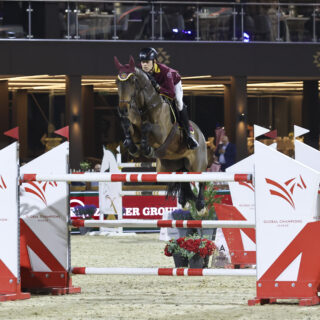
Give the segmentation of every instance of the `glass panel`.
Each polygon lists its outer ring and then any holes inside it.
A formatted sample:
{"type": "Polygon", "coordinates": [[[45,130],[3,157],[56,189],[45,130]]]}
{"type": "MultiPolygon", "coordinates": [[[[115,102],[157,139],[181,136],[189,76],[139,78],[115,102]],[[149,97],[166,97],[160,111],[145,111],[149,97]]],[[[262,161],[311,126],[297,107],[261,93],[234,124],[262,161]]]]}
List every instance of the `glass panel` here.
{"type": "MultiPolygon", "coordinates": [[[[166,4],[162,6],[162,36],[164,40],[194,40],[196,37],[196,6],[192,5],[170,5],[166,4]]],[[[160,25],[159,22],[156,26],[156,37],[160,38],[160,25]]],[[[156,23],[161,21],[157,16],[156,23]]]]}
{"type": "Polygon", "coordinates": [[[113,16],[114,5],[109,3],[78,3],[76,12],[74,6],[71,15],[71,32],[73,37],[77,37],[77,35],[79,39],[112,39],[113,33],[113,26],[114,14],[113,16]]]}
{"type": "Polygon", "coordinates": [[[56,39],[117,40],[162,40],[177,41],[181,40],[200,41],[236,41],[253,42],[257,41],[308,42],[315,42],[320,40],[320,5],[316,3],[312,4],[268,3],[232,2],[218,3],[214,4],[189,1],[185,3],[172,4],[167,1],[162,4],[158,1],[145,3],[133,2],[75,2],[61,1],[57,2],[37,1],[32,2],[24,1],[0,1],[0,38],[13,38],[56,39]],[[32,11],[28,11],[30,2],[32,11]]]}
{"type": "Polygon", "coordinates": [[[119,36],[119,39],[126,40],[147,40],[151,39],[152,35],[152,22],[151,5],[141,4],[120,4],[117,10],[117,28],[119,36]]]}
{"type": "Polygon", "coordinates": [[[26,10],[28,3],[26,2],[22,3],[16,2],[0,2],[0,38],[7,38],[11,39],[18,38],[26,38],[27,34],[27,29],[26,10]]]}
{"type": "Polygon", "coordinates": [[[240,7],[235,8],[231,6],[224,5],[224,6],[201,7],[199,13],[199,18],[200,36],[201,40],[208,41],[228,41],[237,40],[241,38],[241,16],[240,16],[238,11],[240,7]],[[236,23],[236,30],[234,30],[234,23],[236,23]],[[234,34],[236,31],[236,39],[234,39],[234,34]],[[236,11],[238,14],[235,16],[236,11]]]}
{"type": "Polygon", "coordinates": [[[313,41],[313,30],[314,26],[313,19],[313,15],[315,7],[311,6],[288,5],[281,10],[285,13],[282,27],[285,27],[289,34],[289,41],[298,42],[309,41],[313,41]]]}

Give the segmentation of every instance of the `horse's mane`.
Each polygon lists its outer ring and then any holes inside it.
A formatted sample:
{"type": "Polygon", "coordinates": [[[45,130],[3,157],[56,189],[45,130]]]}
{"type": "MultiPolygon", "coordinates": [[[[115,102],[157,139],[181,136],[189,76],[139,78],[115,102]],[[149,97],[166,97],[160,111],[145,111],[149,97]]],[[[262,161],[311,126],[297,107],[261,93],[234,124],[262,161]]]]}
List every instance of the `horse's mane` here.
{"type": "Polygon", "coordinates": [[[154,107],[158,105],[163,103],[163,101],[161,97],[155,89],[152,84],[150,80],[145,72],[139,68],[135,67],[135,72],[134,72],[139,83],[140,87],[144,88],[144,90],[147,94],[145,95],[146,103],[150,104],[154,107]]]}
{"type": "Polygon", "coordinates": [[[153,87],[147,75],[142,69],[135,67],[135,74],[138,79],[139,82],[141,86],[145,87],[146,86],[151,86],[153,89],[153,87]]]}

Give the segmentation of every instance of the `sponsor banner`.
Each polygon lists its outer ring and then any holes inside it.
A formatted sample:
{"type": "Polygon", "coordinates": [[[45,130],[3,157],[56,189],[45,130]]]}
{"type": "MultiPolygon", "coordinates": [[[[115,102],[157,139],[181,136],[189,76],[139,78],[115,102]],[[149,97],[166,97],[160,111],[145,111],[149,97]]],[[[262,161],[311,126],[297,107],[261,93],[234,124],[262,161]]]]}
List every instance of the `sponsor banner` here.
{"type": "MultiPolygon", "coordinates": [[[[162,219],[163,214],[166,212],[171,212],[177,208],[177,200],[170,198],[168,199],[164,196],[158,196],[154,195],[150,196],[122,196],[123,212],[123,219],[162,219]]],[[[76,192],[72,193],[71,191],[70,200],[70,209],[71,217],[74,217],[73,208],[79,206],[93,205],[97,207],[97,211],[94,216],[94,219],[98,219],[101,211],[99,211],[99,194],[97,193],[84,192],[82,193],[76,192]]],[[[228,191],[218,191],[218,195],[216,197],[221,197],[221,203],[228,204],[232,204],[231,197],[228,191]]]]}
{"type": "Polygon", "coordinates": [[[163,214],[167,212],[171,212],[177,208],[177,200],[172,198],[168,198],[167,200],[165,196],[123,196],[122,200],[123,210],[123,219],[162,219],[163,214]]]}
{"type": "MultiPolygon", "coordinates": [[[[171,212],[177,208],[177,203],[176,199],[168,199],[164,196],[122,196],[123,212],[123,219],[162,219],[163,214],[166,212],[171,212]]],[[[70,195],[70,206],[71,216],[75,216],[72,209],[75,207],[80,206],[95,205],[98,210],[99,202],[99,198],[98,194],[94,196],[87,194],[80,195],[82,194],[77,193],[76,195],[70,195]]],[[[98,220],[99,216],[99,209],[93,218],[98,220]]]]}

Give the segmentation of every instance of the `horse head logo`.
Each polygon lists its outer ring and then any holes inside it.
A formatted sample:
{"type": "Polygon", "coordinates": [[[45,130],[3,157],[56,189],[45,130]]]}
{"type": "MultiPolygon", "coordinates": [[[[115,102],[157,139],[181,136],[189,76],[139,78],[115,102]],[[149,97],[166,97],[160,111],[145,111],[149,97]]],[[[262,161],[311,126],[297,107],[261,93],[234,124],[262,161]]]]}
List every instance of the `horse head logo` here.
{"type": "Polygon", "coordinates": [[[298,176],[300,177],[292,178],[290,179],[281,184],[273,180],[266,178],[265,179],[268,185],[269,184],[273,188],[269,190],[271,195],[279,197],[283,199],[288,203],[289,203],[292,208],[295,209],[295,204],[293,199],[293,195],[295,188],[298,188],[303,190],[308,188],[307,187],[301,175],[298,176]]]}

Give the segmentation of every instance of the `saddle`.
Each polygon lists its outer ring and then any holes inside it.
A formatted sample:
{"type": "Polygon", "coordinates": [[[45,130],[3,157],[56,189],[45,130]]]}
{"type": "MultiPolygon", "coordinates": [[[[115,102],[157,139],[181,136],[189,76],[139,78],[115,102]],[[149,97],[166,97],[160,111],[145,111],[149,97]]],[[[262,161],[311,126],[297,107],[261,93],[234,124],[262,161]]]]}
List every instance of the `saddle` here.
{"type": "Polygon", "coordinates": [[[179,122],[179,115],[177,111],[176,105],[175,104],[175,100],[172,100],[166,97],[167,96],[162,96],[163,99],[168,103],[170,110],[170,115],[171,123],[174,124],[177,122],[179,122]]]}

